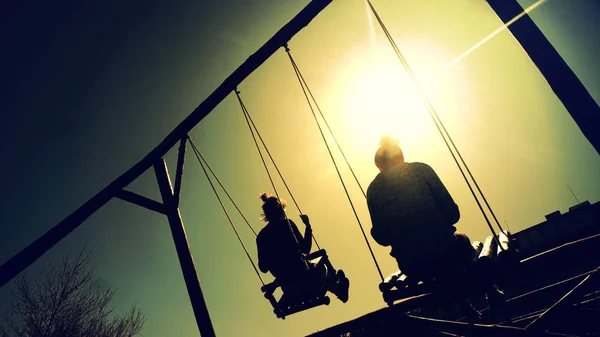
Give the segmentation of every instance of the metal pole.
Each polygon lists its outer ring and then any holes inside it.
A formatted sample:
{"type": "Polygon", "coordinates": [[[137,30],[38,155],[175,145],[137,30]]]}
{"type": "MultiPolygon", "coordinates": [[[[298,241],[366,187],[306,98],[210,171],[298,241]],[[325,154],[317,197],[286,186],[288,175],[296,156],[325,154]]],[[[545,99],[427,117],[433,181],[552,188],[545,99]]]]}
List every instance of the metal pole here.
{"type": "Polygon", "coordinates": [[[180,146],[178,151],[178,155],[176,173],[176,178],[173,193],[175,200],[175,202],[178,206],[179,202],[183,175],[185,157],[186,149],[187,137],[183,137],[180,142],[180,146]]]}
{"type": "Polygon", "coordinates": [[[127,190],[121,190],[115,197],[122,200],[135,204],[139,206],[158,213],[166,214],[164,207],[164,205],[151,199],[127,190]]]}
{"type": "Polygon", "coordinates": [[[165,206],[168,220],[184,278],[199,330],[202,337],[215,337],[215,334],[195,267],[184,226],[181,218],[177,202],[173,192],[165,161],[162,158],[158,163],[154,164],[154,168],[161,195],[165,206]]]}
{"type": "Polygon", "coordinates": [[[0,268],[0,288],[33,263],[85,221],[90,216],[114,197],[120,191],[136,179],[159,160],[181,139],[206,116],[237,87],[248,76],[319,14],[333,0],[312,0],[305,8],[283,27],[256,52],[252,55],[241,65],[156,147],[141,160],[90,199],[79,208],[3,264],[0,268]]]}
{"type": "MultiPolygon", "coordinates": [[[[527,14],[511,24],[508,28],[540,71],[547,81],[552,90],[561,101],[584,135],[600,155],[600,108],[576,75],[533,21],[527,14]]],[[[506,23],[524,11],[517,0],[486,0],[503,22],[506,23]]]]}

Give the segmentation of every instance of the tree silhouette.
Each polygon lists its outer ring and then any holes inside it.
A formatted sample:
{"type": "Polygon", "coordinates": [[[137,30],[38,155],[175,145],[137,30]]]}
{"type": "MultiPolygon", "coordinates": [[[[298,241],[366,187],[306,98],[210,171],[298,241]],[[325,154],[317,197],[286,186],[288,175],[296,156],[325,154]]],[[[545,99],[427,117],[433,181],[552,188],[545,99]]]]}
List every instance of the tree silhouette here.
{"type": "Polygon", "coordinates": [[[11,289],[12,301],[9,306],[10,311],[4,314],[0,331],[0,336],[5,337],[97,337],[127,337],[139,335],[145,322],[145,316],[134,306],[125,315],[114,315],[110,304],[115,292],[114,288],[101,285],[101,279],[95,275],[94,271],[90,264],[91,253],[83,249],[78,255],[67,254],[58,264],[51,264],[33,281],[25,275],[19,278],[15,287],[11,289]]]}

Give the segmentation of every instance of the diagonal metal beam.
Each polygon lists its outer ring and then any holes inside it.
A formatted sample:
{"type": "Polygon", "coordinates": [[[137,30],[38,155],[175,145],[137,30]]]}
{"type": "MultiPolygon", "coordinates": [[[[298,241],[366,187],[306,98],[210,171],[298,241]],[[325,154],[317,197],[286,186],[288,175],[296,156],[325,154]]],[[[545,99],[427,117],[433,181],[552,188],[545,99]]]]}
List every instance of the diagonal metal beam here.
{"type": "MultiPolygon", "coordinates": [[[[529,15],[525,15],[507,27],[520,44],[547,81],[550,87],[563,104],[581,131],[598,153],[600,153],[600,107],[574,72],[564,60],[529,15]]],[[[487,0],[488,4],[505,24],[524,11],[517,0],[487,0]]]]}
{"type": "Polygon", "coordinates": [[[246,78],[298,32],[306,26],[324,9],[334,0],[312,0],[306,7],[272,37],[256,52],[252,55],[241,65],[185,119],[156,147],[140,161],[99,192],[80,207],[57,224],[6,262],[0,268],[0,288],[30,265],[79,226],[90,216],[115,196],[117,192],[127,186],[159,160],[182,138],[217,106],[222,101],[246,78]]]}
{"type": "Polygon", "coordinates": [[[162,214],[166,214],[164,205],[156,201],[146,197],[127,190],[120,190],[115,196],[116,198],[135,204],[139,206],[162,214]]]}
{"type": "Polygon", "coordinates": [[[174,203],[179,206],[179,203],[183,173],[185,158],[187,140],[188,136],[187,135],[181,139],[178,154],[176,173],[174,189],[173,193],[174,199],[174,203]]]}
{"type": "Polygon", "coordinates": [[[406,314],[402,319],[406,320],[406,323],[411,325],[412,327],[421,329],[434,327],[441,330],[452,333],[456,333],[462,335],[491,336],[507,337],[511,336],[536,337],[566,336],[564,335],[546,331],[542,332],[540,331],[533,332],[522,328],[510,326],[505,326],[493,324],[476,324],[429,318],[406,314]]]}
{"type": "Polygon", "coordinates": [[[173,192],[165,160],[162,159],[154,165],[155,174],[164,205],[167,210],[167,216],[182,271],[196,320],[199,331],[202,337],[215,337],[215,332],[211,321],[195,266],[184,225],[173,192]]]}

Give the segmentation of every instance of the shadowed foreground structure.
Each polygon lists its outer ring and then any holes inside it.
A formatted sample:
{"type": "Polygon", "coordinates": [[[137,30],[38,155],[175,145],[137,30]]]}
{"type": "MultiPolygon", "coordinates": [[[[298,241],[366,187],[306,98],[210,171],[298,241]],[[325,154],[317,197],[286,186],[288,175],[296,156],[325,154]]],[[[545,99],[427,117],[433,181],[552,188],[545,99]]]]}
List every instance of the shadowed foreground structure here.
{"type": "Polygon", "coordinates": [[[533,230],[543,238],[523,249],[525,254],[519,263],[508,268],[499,268],[499,277],[508,299],[502,313],[494,312],[486,307],[485,299],[479,294],[474,304],[481,309],[482,321],[476,324],[467,324],[455,307],[458,297],[450,298],[429,292],[416,292],[393,305],[311,335],[309,337],[334,337],[397,336],[407,334],[413,336],[460,336],[474,334],[488,336],[597,336],[600,331],[600,323],[597,319],[600,308],[600,213],[600,203],[583,202],[561,216],[549,215],[549,220],[514,235],[518,241],[530,240],[533,230]],[[575,240],[568,242],[559,242],[559,238],[575,240]]]}

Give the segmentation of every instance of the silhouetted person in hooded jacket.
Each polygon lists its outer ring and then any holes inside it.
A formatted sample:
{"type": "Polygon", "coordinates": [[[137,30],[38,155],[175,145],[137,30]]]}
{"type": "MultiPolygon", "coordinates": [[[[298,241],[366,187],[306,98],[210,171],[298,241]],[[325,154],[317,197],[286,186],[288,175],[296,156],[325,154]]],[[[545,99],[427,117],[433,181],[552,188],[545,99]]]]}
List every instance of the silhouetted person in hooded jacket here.
{"type": "MultiPolygon", "coordinates": [[[[406,282],[414,284],[420,281],[427,283],[434,280],[441,281],[438,285],[446,287],[451,293],[455,290],[467,291],[471,280],[460,276],[465,276],[463,272],[471,266],[476,253],[469,239],[465,234],[457,232],[454,226],[460,218],[459,208],[434,170],[426,164],[417,162],[411,163],[405,162],[403,152],[392,137],[383,137],[375,156],[375,163],[380,172],[371,183],[367,191],[367,201],[372,223],[371,234],[375,241],[384,246],[391,246],[391,255],[396,258],[400,271],[407,276],[406,282]]],[[[501,307],[504,302],[504,294],[489,280],[482,283],[490,306],[501,307]]],[[[462,307],[469,320],[475,320],[481,317],[466,299],[462,307]]]]}
{"type": "Polygon", "coordinates": [[[460,218],[459,208],[434,170],[426,164],[417,162],[411,163],[405,162],[403,153],[394,138],[384,136],[375,155],[375,163],[380,171],[367,189],[367,201],[372,223],[371,234],[375,241],[384,246],[391,246],[391,255],[397,260],[400,270],[409,277],[415,277],[424,281],[441,273],[448,268],[465,266],[473,261],[475,252],[468,237],[464,234],[456,232],[454,225],[460,218]]]}

